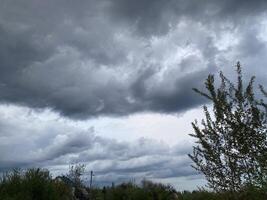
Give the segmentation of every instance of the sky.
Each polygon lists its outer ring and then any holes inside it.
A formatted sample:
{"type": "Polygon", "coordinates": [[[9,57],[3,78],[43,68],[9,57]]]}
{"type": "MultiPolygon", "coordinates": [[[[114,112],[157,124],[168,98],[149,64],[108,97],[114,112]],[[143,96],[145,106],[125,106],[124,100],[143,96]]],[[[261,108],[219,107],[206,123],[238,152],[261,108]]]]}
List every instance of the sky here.
{"type": "Polygon", "coordinates": [[[222,70],[230,79],[234,79],[236,62],[241,61],[245,80],[255,74],[258,83],[266,85],[267,69],[267,1],[263,0],[145,0],[19,0],[0,0],[0,172],[16,167],[22,168],[35,167],[48,168],[55,176],[67,173],[70,164],[81,163],[86,165],[85,181],[91,170],[95,172],[94,181],[95,186],[126,181],[137,181],[144,178],[164,183],[169,183],[179,190],[191,190],[205,184],[204,178],[190,166],[192,163],[186,154],[191,153],[194,141],[188,134],[192,133],[191,121],[203,119],[202,105],[210,103],[192,91],[192,88],[204,89],[204,81],[208,74],[217,74],[222,70]]]}

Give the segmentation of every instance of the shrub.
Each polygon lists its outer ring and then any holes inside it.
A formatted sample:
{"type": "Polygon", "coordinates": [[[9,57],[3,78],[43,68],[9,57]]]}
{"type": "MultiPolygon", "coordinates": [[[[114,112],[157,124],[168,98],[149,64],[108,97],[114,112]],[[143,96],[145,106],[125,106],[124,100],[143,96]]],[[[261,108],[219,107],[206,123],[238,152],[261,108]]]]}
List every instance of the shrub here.
{"type": "Polygon", "coordinates": [[[64,183],[54,182],[49,172],[49,171],[37,168],[38,169],[29,169],[25,171],[20,170],[16,169],[3,175],[2,179],[0,183],[0,199],[3,200],[10,200],[8,199],[17,200],[58,200],[67,200],[72,198],[71,192],[70,188],[63,184],[64,183]]]}

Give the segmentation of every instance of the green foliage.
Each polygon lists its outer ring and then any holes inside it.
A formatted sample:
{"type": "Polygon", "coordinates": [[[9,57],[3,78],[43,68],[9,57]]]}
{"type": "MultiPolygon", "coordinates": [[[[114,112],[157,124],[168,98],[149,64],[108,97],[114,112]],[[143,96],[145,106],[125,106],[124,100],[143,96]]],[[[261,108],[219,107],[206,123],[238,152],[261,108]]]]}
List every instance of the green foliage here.
{"type": "Polygon", "coordinates": [[[178,192],[168,185],[165,185],[148,181],[144,181],[141,186],[136,185],[132,183],[124,183],[115,187],[109,187],[102,189],[94,188],[93,192],[92,190],[93,198],[91,199],[104,200],[261,200],[266,199],[265,193],[257,188],[253,187],[249,187],[245,188],[241,191],[237,192],[234,197],[231,192],[214,192],[201,189],[192,192],[188,191],[178,192]]]}
{"type": "Polygon", "coordinates": [[[238,192],[236,192],[233,196],[233,193],[228,191],[229,192],[213,192],[204,190],[200,190],[191,192],[186,191],[182,192],[178,192],[178,199],[181,200],[261,200],[266,199],[266,193],[262,190],[260,190],[257,188],[251,186],[246,188],[238,192]]]}
{"type": "Polygon", "coordinates": [[[204,191],[194,191],[192,192],[186,191],[182,192],[179,192],[178,195],[178,199],[181,200],[223,200],[223,199],[225,200],[223,196],[221,195],[216,194],[216,193],[204,191]]]}
{"type": "MultiPolygon", "coordinates": [[[[193,90],[210,100],[213,104],[213,111],[212,115],[204,105],[205,121],[203,118],[201,128],[196,121],[192,123],[195,133],[190,135],[197,139],[196,144],[193,148],[193,153],[189,155],[195,164],[193,167],[204,174],[208,182],[208,186],[219,192],[230,192],[234,197],[236,193],[244,190],[244,188],[256,188],[261,190],[266,189],[267,181],[267,107],[263,99],[256,99],[253,89],[253,85],[255,77],[251,78],[247,86],[245,87],[242,80],[242,75],[240,63],[238,61],[237,66],[237,84],[232,83],[229,79],[224,76],[222,72],[220,73],[221,83],[216,90],[213,75],[209,75],[205,83],[207,93],[195,89],[193,90]]],[[[267,95],[262,86],[260,86],[260,90],[265,98],[267,95]]]]}
{"type": "Polygon", "coordinates": [[[69,168],[69,174],[68,172],[67,177],[74,183],[74,187],[81,187],[83,185],[81,177],[84,173],[85,171],[85,167],[87,167],[83,164],[77,164],[75,165],[71,165],[69,168]]]}
{"type": "MultiPolygon", "coordinates": [[[[266,199],[265,193],[257,187],[253,187],[251,186],[243,189],[236,194],[235,198],[228,192],[217,193],[209,191],[201,190],[190,192],[188,191],[178,192],[171,186],[158,183],[154,183],[150,181],[143,181],[140,186],[132,183],[125,183],[112,187],[96,188],[90,189],[85,187],[84,189],[90,192],[92,200],[234,200],[238,199],[243,200],[259,200],[266,199]]],[[[0,199],[3,200],[73,200],[74,198],[69,187],[62,182],[53,180],[48,171],[39,169],[30,169],[24,172],[20,170],[14,170],[11,172],[4,175],[0,183],[0,199]]],[[[79,198],[83,200],[88,198],[79,198]]]]}
{"type": "Polygon", "coordinates": [[[63,184],[58,182],[53,181],[49,171],[38,169],[30,169],[24,172],[20,170],[15,169],[11,172],[4,174],[0,183],[0,199],[3,200],[62,200],[66,200],[71,199],[71,192],[70,188],[63,184]]]}
{"type": "Polygon", "coordinates": [[[141,186],[131,183],[124,183],[119,185],[115,187],[106,187],[102,190],[98,189],[94,189],[94,196],[96,199],[111,200],[173,200],[177,199],[176,196],[176,191],[170,186],[157,183],[154,183],[150,181],[142,181],[142,182],[141,186]]]}

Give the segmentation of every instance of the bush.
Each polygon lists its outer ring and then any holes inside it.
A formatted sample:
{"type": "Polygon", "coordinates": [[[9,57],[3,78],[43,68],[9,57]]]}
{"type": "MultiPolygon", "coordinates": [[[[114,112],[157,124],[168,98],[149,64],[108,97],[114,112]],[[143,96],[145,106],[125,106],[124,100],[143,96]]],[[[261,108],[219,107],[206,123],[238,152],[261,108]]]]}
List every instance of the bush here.
{"type": "MultiPolygon", "coordinates": [[[[231,193],[227,192],[218,193],[204,190],[203,188],[192,192],[189,191],[177,192],[172,186],[159,183],[154,183],[150,181],[142,181],[141,185],[137,185],[132,183],[123,183],[114,187],[95,188],[87,189],[93,197],[90,199],[107,200],[240,200],[259,200],[266,199],[266,192],[265,192],[257,187],[250,186],[242,188],[242,191],[238,192],[233,196],[231,193]]],[[[53,180],[48,171],[40,169],[30,169],[25,171],[17,170],[7,173],[3,176],[0,182],[0,199],[3,200],[72,200],[73,198],[71,190],[64,182],[53,180]]]]}
{"type": "Polygon", "coordinates": [[[123,183],[115,187],[105,187],[101,190],[95,188],[93,192],[96,199],[111,200],[175,200],[177,199],[176,192],[171,186],[158,183],[154,183],[150,181],[142,181],[142,183],[140,186],[132,183],[131,182],[127,183],[123,183]]]}
{"type": "Polygon", "coordinates": [[[15,169],[11,172],[4,174],[0,182],[0,199],[3,200],[44,200],[67,200],[72,198],[71,192],[70,188],[62,183],[53,181],[53,180],[48,170],[36,169],[29,169],[25,171],[15,169]]]}

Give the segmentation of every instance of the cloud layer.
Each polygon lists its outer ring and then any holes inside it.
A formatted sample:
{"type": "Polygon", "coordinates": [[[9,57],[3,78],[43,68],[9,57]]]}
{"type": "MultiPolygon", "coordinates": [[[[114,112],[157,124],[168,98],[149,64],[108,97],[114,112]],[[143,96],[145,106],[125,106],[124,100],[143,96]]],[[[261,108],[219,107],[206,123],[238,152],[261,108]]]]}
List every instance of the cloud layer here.
{"type": "Polygon", "coordinates": [[[169,113],[183,111],[203,103],[203,99],[199,98],[191,92],[191,88],[201,85],[208,73],[212,73],[218,70],[218,66],[232,66],[237,60],[241,60],[246,66],[258,65],[259,70],[263,71],[265,64],[264,56],[266,52],[265,20],[266,1],[194,1],[175,0],[137,1],[123,0],[101,1],[70,1],[66,0],[54,1],[29,1],[23,0],[18,3],[14,1],[4,0],[0,9],[0,102],[24,105],[34,108],[51,108],[65,116],[78,119],[106,115],[126,115],[137,112],[147,111],[169,113]]]}
{"type": "Polygon", "coordinates": [[[95,184],[101,185],[105,184],[118,183],[131,180],[133,178],[138,181],[145,177],[149,179],[165,179],[177,177],[184,177],[188,179],[194,177],[198,174],[188,165],[192,164],[187,155],[191,150],[190,143],[171,146],[164,142],[155,139],[141,138],[130,142],[120,141],[101,136],[97,136],[93,128],[80,127],[73,124],[67,123],[61,118],[54,120],[59,117],[49,111],[40,115],[38,112],[32,111],[24,107],[16,107],[12,106],[4,108],[2,105],[1,109],[0,122],[1,126],[0,133],[0,171],[4,171],[16,167],[42,167],[50,169],[56,175],[67,173],[70,164],[81,163],[86,164],[86,172],[89,178],[90,171],[93,170],[95,174],[95,184]],[[17,118],[14,115],[20,114],[17,118]]]}

